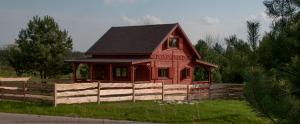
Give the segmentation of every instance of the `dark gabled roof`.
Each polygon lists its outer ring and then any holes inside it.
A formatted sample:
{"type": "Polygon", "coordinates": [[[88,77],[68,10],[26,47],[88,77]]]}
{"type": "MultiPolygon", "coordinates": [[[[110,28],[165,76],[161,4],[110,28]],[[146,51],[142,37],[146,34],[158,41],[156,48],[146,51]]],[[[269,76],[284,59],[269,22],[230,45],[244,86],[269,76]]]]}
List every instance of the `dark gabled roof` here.
{"type": "Polygon", "coordinates": [[[98,55],[108,55],[127,54],[145,54],[147,55],[152,53],[155,49],[169,33],[171,31],[176,27],[177,23],[173,24],[169,24],[151,25],[133,26],[115,27],[110,28],[86,53],[87,54],[98,55]]]}

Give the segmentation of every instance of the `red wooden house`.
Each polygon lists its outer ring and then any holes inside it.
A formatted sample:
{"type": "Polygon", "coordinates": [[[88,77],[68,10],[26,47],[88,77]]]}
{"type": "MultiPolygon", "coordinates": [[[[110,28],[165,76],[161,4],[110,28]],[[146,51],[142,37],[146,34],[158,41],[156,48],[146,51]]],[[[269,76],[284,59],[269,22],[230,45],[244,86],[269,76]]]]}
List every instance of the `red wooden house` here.
{"type": "Polygon", "coordinates": [[[195,67],[200,67],[209,71],[209,77],[208,81],[211,82],[211,69],[217,67],[216,65],[203,61],[201,56],[195,49],[178,23],[174,24],[149,25],[137,26],[112,27],[85,53],[92,56],[89,58],[70,60],[65,61],[73,64],[73,78],[76,83],[77,80],[76,71],[79,64],[85,64],[89,65],[89,80],[99,80],[102,82],[134,82],[141,81],[173,83],[175,84],[180,83],[193,83],[193,74],[195,67]]]}

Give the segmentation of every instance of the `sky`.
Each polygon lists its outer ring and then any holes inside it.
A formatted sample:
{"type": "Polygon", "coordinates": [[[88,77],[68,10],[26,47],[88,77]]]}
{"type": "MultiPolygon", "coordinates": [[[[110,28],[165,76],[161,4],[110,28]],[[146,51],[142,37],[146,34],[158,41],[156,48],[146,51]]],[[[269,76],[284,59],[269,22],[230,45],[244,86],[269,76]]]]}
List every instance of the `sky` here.
{"type": "Polygon", "coordinates": [[[55,20],[59,25],[61,29],[67,29],[73,40],[73,50],[85,52],[90,47],[111,27],[134,25],[156,24],[173,23],[179,23],[193,44],[196,44],[199,39],[205,39],[212,36],[214,40],[224,45],[223,39],[231,35],[235,34],[240,38],[247,40],[247,32],[246,21],[248,20],[261,22],[261,34],[270,30],[271,19],[265,14],[265,8],[263,4],[263,0],[0,0],[0,46],[5,46],[14,43],[20,30],[26,27],[27,22],[35,15],[42,16],[48,15],[54,17],[55,20]]]}

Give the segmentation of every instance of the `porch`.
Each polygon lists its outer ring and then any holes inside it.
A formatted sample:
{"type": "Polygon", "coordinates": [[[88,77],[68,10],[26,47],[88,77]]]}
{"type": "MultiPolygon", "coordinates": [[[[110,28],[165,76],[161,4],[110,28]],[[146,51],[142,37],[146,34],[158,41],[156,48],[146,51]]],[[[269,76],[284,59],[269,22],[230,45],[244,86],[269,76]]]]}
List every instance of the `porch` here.
{"type": "Polygon", "coordinates": [[[69,60],[65,61],[72,64],[73,68],[73,78],[72,76],[73,82],[91,82],[95,81],[108,82],[136,82],[141,81],[146,82],[151,82],[151,61],[148,59],[98,59],[93,58],[89,59],[69,60]],[[78,78],[78,73],[79,65],[80,65],[85,63],[88,67],[89,72],[88,74],[88,78],[86,79],[78,78]]]}

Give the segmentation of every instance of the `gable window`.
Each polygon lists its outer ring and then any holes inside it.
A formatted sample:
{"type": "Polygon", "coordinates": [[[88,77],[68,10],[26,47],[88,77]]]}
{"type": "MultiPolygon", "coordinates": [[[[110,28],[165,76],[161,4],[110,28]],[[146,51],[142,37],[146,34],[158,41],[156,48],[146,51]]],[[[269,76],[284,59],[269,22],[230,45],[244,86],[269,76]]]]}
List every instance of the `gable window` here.
{"type": "Polygon", "coordinates": [[[169,47],[172,48],[178,48],[179,46],[179,38],[175,37],[174,38],[170,38],[169,41],[169,47]]]}
{"type": "Polygon", "coordinates": [[[167,78],[169,74],[169,69],[167,68],[159,68],[158,71],[158,77],[167,78]]]}
{"type": "Polygon", "coordinates": [[[127,75],[127,68],[125,67],[116,67],[114,71],[115,71],[115,77],[126,77],[127,75]]]}
{"type": "Polygon", "coordinates": [[[185,79],[189,77],[190,77],[190,68],[184,68],[182,71],[182,78],[185,79]]]}

